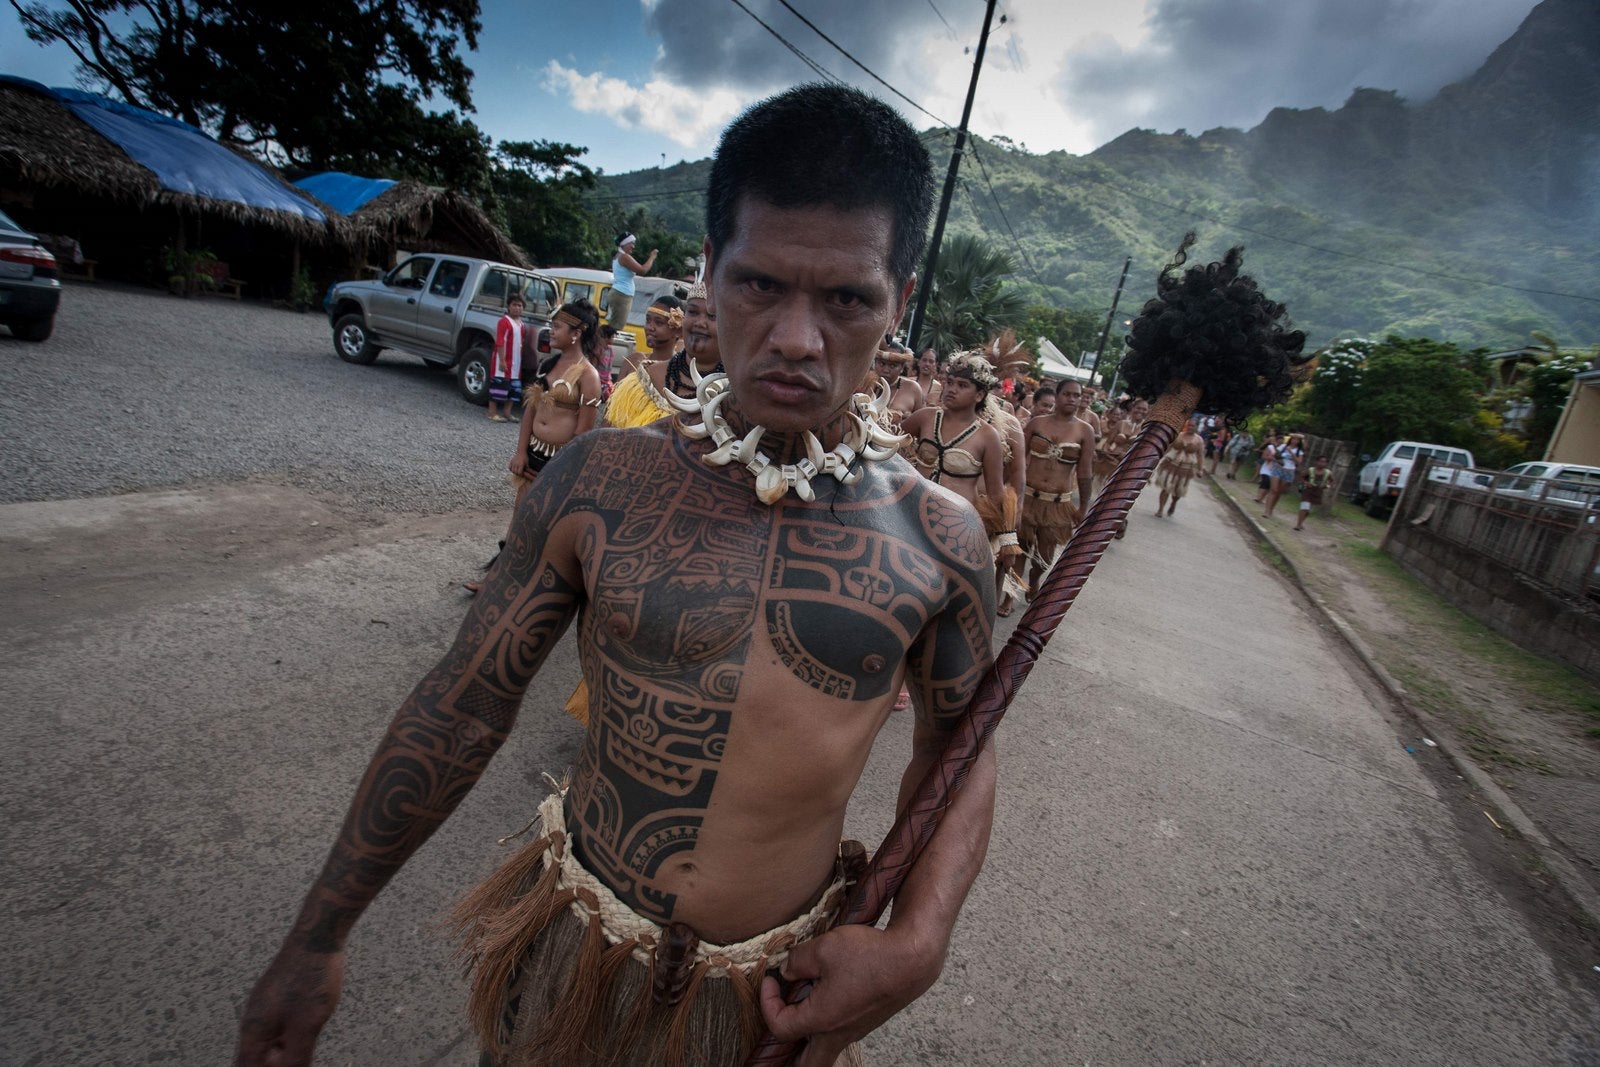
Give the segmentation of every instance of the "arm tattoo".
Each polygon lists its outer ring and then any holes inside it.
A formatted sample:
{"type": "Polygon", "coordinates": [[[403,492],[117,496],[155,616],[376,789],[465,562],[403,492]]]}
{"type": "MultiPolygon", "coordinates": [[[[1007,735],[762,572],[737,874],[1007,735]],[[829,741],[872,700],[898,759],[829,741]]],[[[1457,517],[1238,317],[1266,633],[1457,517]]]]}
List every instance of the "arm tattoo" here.
{"type": "Polygon", "coordinates": [[[923,521],[932,541],[947,553],[947,561],[955,575],[946,603],[907,651],[907,665],[910,689],[919,696],[919,726],[942,733],[952,730],[993,659],[992,628],[995,595],[992,558],[981,522],[971,508],[959,507],[948,498],[930,494],[922,509],[923,521]]]}
{"type": "Polygon", "coordinates": [[[365,906],[470,791],[514,724],[524,690],[576,611],[581,593],[546,549],[555,521],[583,469],[581,449],[546,468],[517,513],[508,545],[445,657],[418,685],[402,705],[368,767],[339,836],[295,926],[295,934],[310,951],[335,951],[365,906]]]}

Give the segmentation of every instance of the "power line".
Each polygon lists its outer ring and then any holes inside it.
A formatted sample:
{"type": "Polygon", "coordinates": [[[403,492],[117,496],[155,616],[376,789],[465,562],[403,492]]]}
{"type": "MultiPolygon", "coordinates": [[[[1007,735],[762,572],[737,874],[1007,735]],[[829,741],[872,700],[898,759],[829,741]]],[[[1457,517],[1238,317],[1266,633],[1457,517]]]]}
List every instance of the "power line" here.
{"type": "Polygon", "coordinates": [[[841,80],[828,71],[785,38],[775,29],[754,13],[739,0],[732,0],[733,3],[753,19],[825,81],[834,82],[841,80]]]}
{"type": "Polygon", "coordinates": [[[934,12],[945,26],[953,42],[959,39],[956,36],[955,32],[948,21],[939,9],[934,3],[934,0],[927,0],[928,5],[934,12]]]}
{"type": "Polygon", "coordinates": [[[851,62],[896,96],[943,126],[949,128],[950,124],[901,92],[874,72],[831,38],[790,4],[787,0],[777,0],[781,5],[851,62]]]}

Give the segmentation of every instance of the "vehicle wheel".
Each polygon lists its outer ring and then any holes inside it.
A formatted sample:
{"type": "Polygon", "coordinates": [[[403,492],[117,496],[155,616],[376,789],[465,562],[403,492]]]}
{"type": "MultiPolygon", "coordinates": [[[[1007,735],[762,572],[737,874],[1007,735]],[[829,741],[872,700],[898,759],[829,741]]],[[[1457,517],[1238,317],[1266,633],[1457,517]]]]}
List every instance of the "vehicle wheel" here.
{"type": "Polygon", "coordinates": [[[53,332],[54,314],[44,318],[9,323],[13,332],[18,338],[32,342],[41,342],[49,338],[53,332]]]}
{"type": "Polygon", "coordinates": [[[334,328],[334,340],[336,352],[341,360],[352,364],[369,365],[375,361],[380,350],[372,341],[360,314],[348,314],[336,321],[334,328]]]}
{"type": "Polygon", "coordinates": [[[1365,511],[1368,516],[1378,519],[1387,519],[1392,509],[1382,497],[1374,497],[1366,503],[1365,511]]]}
{"type": "Polygon", "coordinates": [[[471,346],[461,355],[457,368],[458,385],[462,396],[468,401],[481,406],[487,405],[488,399],[488,384],[491,354],[488,348],[480,344],[471,346]]]}
{"type": "Polygon", "coordinates": [[[1358,489],[1352,493],[1350,499],[1352,504],[1359,507],[1367,502],[1369,498],[1368,494],[1358,489]]]}

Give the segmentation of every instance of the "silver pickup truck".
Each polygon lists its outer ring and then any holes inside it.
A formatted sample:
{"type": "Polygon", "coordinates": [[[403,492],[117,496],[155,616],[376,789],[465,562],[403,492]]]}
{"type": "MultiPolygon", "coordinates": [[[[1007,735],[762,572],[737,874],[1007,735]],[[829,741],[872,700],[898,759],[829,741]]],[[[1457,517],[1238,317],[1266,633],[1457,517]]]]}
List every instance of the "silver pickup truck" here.
{"type": "Polygon", "coordinates": [[[325,301],[337,355],[348,363],[370,365],[382,349],[401,350],[417,356],[432,366],[455,369],[461,395],[479,405],[487,403],[487,384],[497,322],[506,312],[508,297],[516,292],[524,297],[523,321],[536,348],[547,349],[549,320],[558,293],[551,279],[525,268],[468,257],[430,253],[410,256],[377,280],[340,282],[330,289],[325,301]]]}

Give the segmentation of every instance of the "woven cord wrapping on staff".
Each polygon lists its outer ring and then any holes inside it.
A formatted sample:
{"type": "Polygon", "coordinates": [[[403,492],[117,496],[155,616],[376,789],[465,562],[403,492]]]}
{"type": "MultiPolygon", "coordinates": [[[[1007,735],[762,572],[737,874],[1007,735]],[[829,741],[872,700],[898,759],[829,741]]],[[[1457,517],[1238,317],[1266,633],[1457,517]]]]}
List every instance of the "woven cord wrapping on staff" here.
{"type": "MultiPolygon", "coordinates": [[[[919,784],[837,916],[837,924],[875,924],[897,892],[1011,702],[1184,421],[1203,400],[1208,413],[1224,413],[1233,421],[1286,398],[1296,380],[1305,334],[1286,328],[1284,305],[1270,301],[1249,276],[1241,274],[1242,250],[1231,248],[1222,261],[1179,272],[1196,237],[1190,232],[1157,280],[1157,293],[1132,324],[1123,372],[1130,394],[1154,399],[1151,410],[1114,473],[1092,503],[968,705],[940,757],[919,784]]],[[[788,1065],[801,1049],[800,1042],[782,1042],[768,1034],[747,1061],[747,1067],[788,1065]]],[[[802,1001],[811,989],[808,981],[789,991],[789,1003],[802,1001]]]]}

